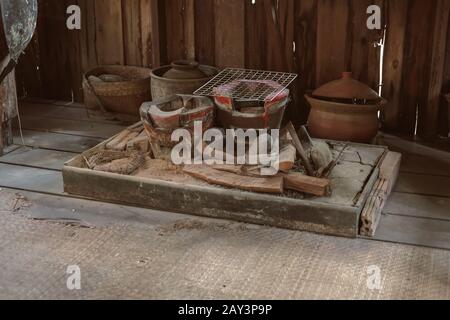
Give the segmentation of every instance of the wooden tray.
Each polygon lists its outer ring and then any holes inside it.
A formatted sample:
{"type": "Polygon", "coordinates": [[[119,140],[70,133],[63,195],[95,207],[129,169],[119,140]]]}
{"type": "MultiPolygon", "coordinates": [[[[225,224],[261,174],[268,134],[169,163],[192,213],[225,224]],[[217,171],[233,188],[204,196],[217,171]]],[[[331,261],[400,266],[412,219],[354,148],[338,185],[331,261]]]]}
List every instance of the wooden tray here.
{"type": "MultiPolygon", "coordinates": [[[[386,147],[356,144],[349,144],[350,148],[331,175],[334,193],[330,198],[305,197],[300,194],[291,193],[284,195],[270,195],[247,192],[199,183],[185,183],[166,181],[160,177],[129,176],[95,171],[86,168],[85,159],[105,146],[114,137],[67,162],[63,169],[64,188],[67,193],[103,201],[130,205],[166,211],[233,220],[290,229],[347,237],[357,237],[359,233],[360,215],[379,178],[380,164],[388,151],[386,147]],[[355,197],[351,198],[354,181],[362,181],[359,190],[355,190],[355,197]]],[[[336,154],[343,143],[333,142],[336,147],[336,154]]]]}

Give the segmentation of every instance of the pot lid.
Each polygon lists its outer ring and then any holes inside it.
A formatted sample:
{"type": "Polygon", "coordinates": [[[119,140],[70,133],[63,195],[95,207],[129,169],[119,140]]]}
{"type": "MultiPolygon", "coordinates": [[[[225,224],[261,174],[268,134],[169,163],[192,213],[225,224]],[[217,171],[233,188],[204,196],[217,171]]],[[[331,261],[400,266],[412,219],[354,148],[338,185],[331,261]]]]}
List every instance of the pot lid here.
{"type": "Polygon", "coordinates": [[[189,80],[202,79],[208,76],[200,69],[200,66],[198,62],[189,60],[180,60],[172,62],[171,67],[163,76],[164,78],[178,80],[189,80]]]}
{"type": "Polygon", "coordinates": [[[367,85],[361,82],[354,79],[352,72],[344,72],[341,79],[336,80],[328,83],[320,87],[313,92],[313,96],[320,98],[334,99],[363,100],[370,100],[368,101],[380,100],[381,98],[374,90],[367,85]]]}

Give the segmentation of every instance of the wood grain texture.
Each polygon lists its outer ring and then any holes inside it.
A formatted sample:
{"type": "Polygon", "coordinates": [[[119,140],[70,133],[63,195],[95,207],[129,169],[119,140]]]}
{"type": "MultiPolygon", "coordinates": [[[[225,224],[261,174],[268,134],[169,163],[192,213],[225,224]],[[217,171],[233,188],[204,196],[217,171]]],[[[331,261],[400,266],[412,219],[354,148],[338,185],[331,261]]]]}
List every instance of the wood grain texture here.
{"type": "Polygon", "coordinates": [[[426,97],[428,75],[427,71],[429,67],[429,49],[432,45],[433,23],[429,23],[434,20],[433,18],[435,2],[416,0],[410,0],[408,4],[407,23],[406,28],[404,56],[402,72],[401,101],[398,114],[400,125],[398,129],[401,133],[411,136],[415,135],[417,115],[427,104],[426,97]]]}
{"type": "Polygon", "coordinates": [[[101,65],[113,65],[117,64],[121,65],[125,62],[124,47],[123,24],[121,0],[95,0],[96,37],[96,49],[98,57],[98,63],[101,65]]]}
{"type": "Polygon", "coordinates": [[[165,24],[167,40],[165,41],[166,45],[166,58],[167,62],[171,62],[175,60],[186,59],[195,59],[195,37],[194,0],[166,0],[164,4],[165,6],[165,24]]]}
{"type": "Polygon", "coordinates": [[[432,36],[431,53],[429,54],[428,69],[428,78],[426,90],[426,102],[419,106],[418,131],[418,135],[425,138],[433,138],[438,134],[439,108],[443,83],[445,61],[446,45],[450,8],[450,1],[446,0],[437,0],[435,4],[433,22],[434,20],[434,26],[432,30],[432,36]]]}
{"type": "Polygon", "coordinates": [[[407,244],[431,247],[435,248],[450,249],[450,222],[446,221],[441,221],[412,217],[408,217],[392,215],[383,215],[377,233],[373,239],[384,241],[407,244]]]}
{"type": "Polygon", "coordinates": [[[295,14],[294,38],[295,44],[295,68],[299,75],[297,82],[296,90],[295,94],[298,100],[298,122],[302,124],[307,122],[310,107],[303,95],[307,92],[314,89],[316,85],[316,62],[317,28],[317,1],[313,0],[304,0],[302,1],[295,1],[295,6],[294,10],[295,14]]]}
{"type": "Polygon", "coordinates": [[[401,91],[404,53],[406,28],[408,7],[408,0],[398,0],[394,1],[386,1],[385,7],[386,25],[387,23],[383,72],[384,76],[383,79],[382,96],[389,101],[382,112],[383,116],[383,125],[385,130],[394,131],[399,127],[399,110],[402,97],[401,91]]]}
{"type": "Polygon", "coordinates": [[[23,147],[9,153],[6,155],[0,158],[0,163],[24,166],[46,169],[61,171],[64,164],[66,162],[73,158],[77,154],[68,152],[58,151],[43,149],[34,149],[23,147]]]}
{"type": "Polygon", "coordinates": [[[320,86],[330,81],[340,78],[342,72],[346,70],[346,49],[348,38],[347,30],[349,21],[349,8],[347,0],[318,0],[317,42],[316,55],[316,87],[320,86]]]}
{"type": "MultiPolygon", "coordinates": [[[[203,0],[196,0],[194,4],[195,16],[195,32],[196,60],[202,64],[211,65],[215,65],[215,60],[216,50],[215,46],[216,38],[216,25],[215,8],[218,2],[217,1],[203,0]]],[[[229,1],[224,1],[228,3],[229,1]]]]}
{"type": "MultiPolygon", "coordinates": [[[[63,134],[47,132],[42,132],[30,130],[24,130],[23,133],[26,146],[37,148],[41,148],[68,152],[79,153],[83,152],[101,143],[105,139],[101,138],[96,138],[63,134]]],[[[14,131],[14,144],[22,144],[18,131],[14,131]]]]}
{"type": "Polygon", "coordinates": [[[222,67],[244,67],[245,63],[245,34],[243,31],[245,28],[245,1],[237,0],[214,0],[214,16],[215,24],[212,26],[215,33],[214,48],[214,53],[215,57],[214,61],[217,66],[222,67]]]}

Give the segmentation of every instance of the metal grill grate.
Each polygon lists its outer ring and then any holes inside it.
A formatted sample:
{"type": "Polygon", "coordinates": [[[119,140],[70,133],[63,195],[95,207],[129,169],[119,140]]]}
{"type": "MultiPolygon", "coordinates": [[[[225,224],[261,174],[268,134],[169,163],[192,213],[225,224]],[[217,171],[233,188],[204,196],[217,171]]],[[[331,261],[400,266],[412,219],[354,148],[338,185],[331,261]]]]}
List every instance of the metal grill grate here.
{"type": "Polygon", "coordinates": [[[241,101],[272,101],[281,93],[296,79],[298,75],[289,73],[256,70],[229,68],[222,71],[215,77],[203,86],[193,93],[196,95],[205,96],[226,96],[241,101]]]}

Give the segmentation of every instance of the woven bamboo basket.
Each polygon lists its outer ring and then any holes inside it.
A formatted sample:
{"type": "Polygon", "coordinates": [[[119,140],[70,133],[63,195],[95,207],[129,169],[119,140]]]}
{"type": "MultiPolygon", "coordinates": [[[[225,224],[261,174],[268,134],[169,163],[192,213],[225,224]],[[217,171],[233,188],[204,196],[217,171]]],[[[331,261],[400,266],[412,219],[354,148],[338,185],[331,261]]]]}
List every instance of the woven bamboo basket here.
{"type": "Polygon", "coordinates": [[[99,109],[106,112],[139,116],[139,108],[145,102],[151,100],[151,89],[150,85],[151,79],[151,70],[146,68],[126,66],[100,66],[89,71],[83,77],[83,88],[85,104],[88,109],[99,109]],[[98,77],[104,75],[111,75],[120,76],[124,80],[115,82],[103,81],[93,81],[91,76],[98,77]]]}

